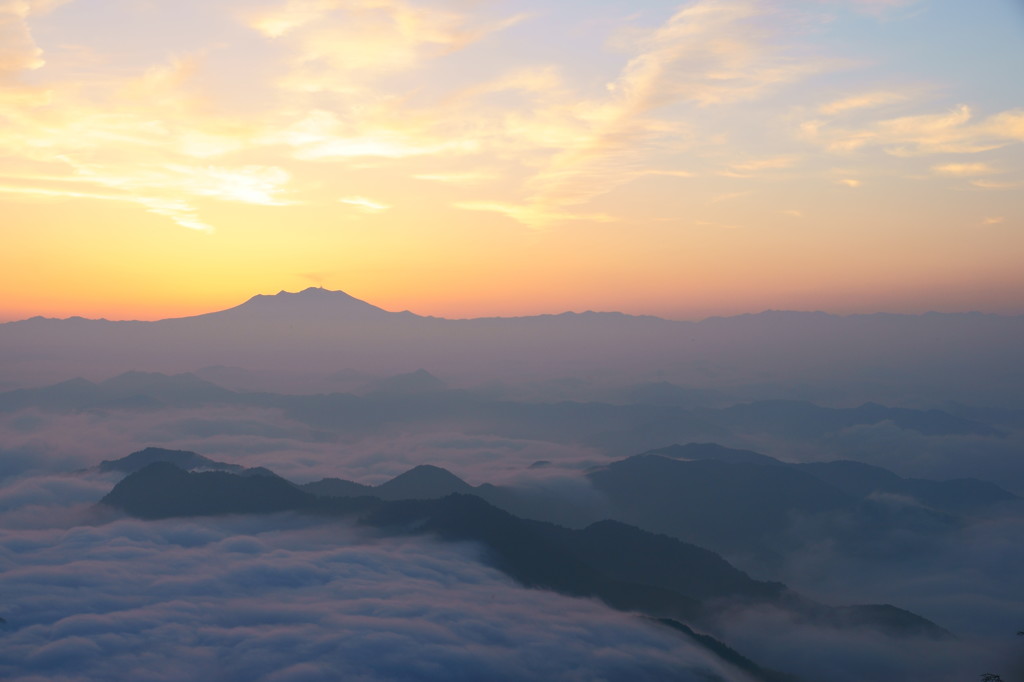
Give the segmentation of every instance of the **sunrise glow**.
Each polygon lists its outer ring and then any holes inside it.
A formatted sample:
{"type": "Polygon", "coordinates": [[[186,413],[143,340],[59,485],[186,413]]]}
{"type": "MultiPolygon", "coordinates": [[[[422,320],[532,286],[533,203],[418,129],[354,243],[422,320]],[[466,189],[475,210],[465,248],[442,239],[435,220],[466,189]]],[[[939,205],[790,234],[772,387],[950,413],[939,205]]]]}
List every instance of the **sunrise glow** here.
{"type": "Polygon", "coordinates": [[[35,315],[151,319],[200,313],[236,305],[252,295],[317,286],[340,289],[387,309],[451,317],[610,309],[682,319],[774,309],[826,310],[834,313],[953,311],[1024,312],[1024,98],[1019,82],[1024,65],[1024,9],[1015,0],[727,0],[663,1],[255,0],[158,2],[151,0],[7,0],[0,3],[0,207],[3,237],[1,322],[35,315]]]}

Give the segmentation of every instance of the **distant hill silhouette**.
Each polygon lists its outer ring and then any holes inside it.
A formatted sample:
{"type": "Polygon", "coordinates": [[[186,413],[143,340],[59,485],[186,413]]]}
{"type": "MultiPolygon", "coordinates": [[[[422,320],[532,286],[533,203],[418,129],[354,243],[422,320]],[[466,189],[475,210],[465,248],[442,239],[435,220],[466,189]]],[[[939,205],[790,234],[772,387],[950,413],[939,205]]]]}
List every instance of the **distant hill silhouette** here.
{"type": "Polygon", "coordinates": [[[902,478],[883,468],[857,462],[840,460],[828,462],[814,462],[791,465],[856,496],[863,498],[878,493],[888,493],[911,498],[932,509],[952,514],[970,514],[981,510],[993,504],[1019,499],[1014,495],[992,483],[973,479],[958,479],[938,481],[910,478],[902,478]]]}
{"type": "Polygon", "coordinates": [[[779,459],[751,451],[725,447],[715,443],[690,443],[685,445],[678,444],[652,450],[642,454],[663,456],[669,458],[685,460],[713,460],[732,463],[770,464],[784,464],[779,459]]]}
{"type": "MultiPolygon", "coordinates": [[[[46,387],[0,392],[0,413],[33,408],[59,412],[118,409],[141,410],[219,406],[279,409],[286,417],[319,432],[350,438],[392,433],[407,427],[451,430],[467,424],[476,432],[502,437],[570,444],[585,444],[612,454],[653,451],[669,443],[734,441],[751,436],[787,440],[812,446],[840,438],[849,428],[888,425],[931,436],[954,435],[1001,439],[1001,431],[987,423],[936,410],[916,410],[870,405],[853,408],[825,408],[801,401],[762,401],[723,408],[686,409],[670,405],[618,404],[567,401],[544,403],[496,399],[469,391],[444,389],[444,384],[423,369],[382,381],[378,389],[364,394],[330,393],[304,395],[230,391],[190,374],[171,375],[131,371],[97,383],[78,378],[46,387]]],[[[274,425],[252,423],[245,428],[269,435],[274,425]]],[[[198,436],[206,432],[199,416],[192,417],[198,436]]],[[[694,459],[693,454],[665,452],[668,457],[694,459]]],[[[716,457],[722,460],[739,456],[722,452],[716,457]]]]}
{"type": "Polygon", "coordinates": [[[985,424],[937,410],[922,410],[888,407],[874,403],[867,403],[855,408],[833,408],[821,407],[805,401],[771,400],[740,404],[712,412],[704,411],[736,428],[805,438],[817,437],[859,425],[871,425],[889,421],[900,428],[931,436],[964,435],[999,436],[1000,432],[985,424]]]}
{"type": "Polygon", "coordinates": [[[448,386],[442,381],[422,368],[412,372],[395,375],[367,385],[364,390],[374,394],[397,395],[430,393],[447,390],[448,386]]]}
{"type": "Polygon", "coordinates": [[[705,459],[688,461],[647,454],[631,457],[587,474],[593,485],[609,498],[613,517],[655,532],[664,533],[721,551],[747,550],[759,546],[773,533],[787,528],[794,514],[815,515],[853,505],[853,499],[841,490],[797,469],[778,465],[705,459]]]}
{"type": "Polygon", "coordinates": [[[445,469],[429,465],[419,465],[378,486],[369,486],[337,478],[328,478],[301,485],[302,490],[320,497],[348,497],[369,495],[385,500],[416,499],[437,499],[453,493],[468,493],[473,491],[472,487],[445,469]]]}
{"type": "Polygon", "coordinates": [[[302,490],[321,497],[347,497],[372,496],[387,500],[418,499],[438,499],[454,493],[473,494],[499,508],[524,518],[547,521],[573,527],[581,527],[596,521],[594,510],[580,507],[577,503],[543,491],[504,486],[497,486],[487,483],[475,487],[471,486],[447,470],[430,465],[420,465],[378,486],[369,486],[337,478],[327,478],[301,485],[302,490]]]}
{"type": "Polygon", "coordinates": [[[173,375],[151,372],[128,371],[98,383],[78,378],[41,388],[20,389],[0,394],[0,411],[38,407],[59,411],[71,411],[85,409],[143,409],[150,410],[172,407],[202,406],[211,403],[229,403],[235,401],[235,393],[188,373],[173,375]]]}
{"type": "Polygon", "coordinates": [[[429,465],[419,465],[381,485],[374,488],[374,494],[386,500],[413,499],[429,499],[442,497],[455,493],[470,493],[473,488],[446,470],[441,468],[429,465]]]}
{"type": "Polygon", "coordinates": [[[219,470],[235,473],[240,473],[245,469],[240,465],[216,461],[190,451],[171,450],[154,447],[148,447],[116,460],[104,460],[98,466],[99,471],[120,471],[128,473],[132,473],[156,462],[170,463],[183,470],[190,471],[196,469],[219,470]]]}
{"type": "Polygon", "coordinates": [[[103,504],[130,512],[134,516],[146,519],[157,519],[178,516],[196,516],[226,514],[267,513],[303,510],[311,507],[313,498],[278,476],[241,476],[223,471],[187,472],[174,464],[164,461],[156,461],[130,474],[113,488],[102,500],[103,504]]]}

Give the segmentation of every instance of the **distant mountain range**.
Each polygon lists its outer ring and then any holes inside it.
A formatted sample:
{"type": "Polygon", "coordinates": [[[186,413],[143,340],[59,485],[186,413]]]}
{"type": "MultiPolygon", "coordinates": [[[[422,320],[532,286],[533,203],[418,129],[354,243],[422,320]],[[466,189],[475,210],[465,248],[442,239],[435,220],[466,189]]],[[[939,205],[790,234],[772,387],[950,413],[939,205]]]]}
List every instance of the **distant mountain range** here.
{"type": "MultiPolygon", "coordinates": [[[[707,631],[739,607],[765,606],[788,613],[793,618],[826,627],[864,629],[896,637],[949,638],[949,633],[922,617],[890,605],[826,606],[794,593],[783,584],[755,580],[710,550],[617,521],[602,520],[577,529],[521,518],[494,506],[477,494],[487,486],[473,488],[442,468],[419,466],[379,486],[371,487],[332,479],[298,487],[266,470],[246,475],[231,472],[238,466],[214,461],[192,452],[149,449],[99,465],[106,470],[131,471],[100,503],[146,519],[227,514],[257,514],[289,511],[328,517],[346,517],[389,534],[426,534],[445,541],[472,541],[484,546],[486,560],[521,584],[581,597],[596,597],[615,609],[641,613],[663,620],[763,681],[793,680],[790,676],[764,669],[711,638],[702,639],[682,622],[707,631]],[[186,468],[220,470],[188,472],[186,468]]],[[[787,465],[768,462],[755,453],[730,452],[713,446],[693,446],[675,452],[714,454],[714,458],[694,461],[725,466],[743,464],[777,472],[786,471],[787,465]]],[[[642,455],[617,464],[624,465],[657,460],[684,465],[684,460],[642,455]]],[[[720,500],[712,515],[721,515],[734,500],[720,500]]],[[[603,471],[605,476],[620,476],[616,464],[603,471]]],[[[632,485],[627,473],[623,484],[632,485]]]]}
{"type": "MultiPolygon", "coordinates": [[[[853,408],[825,408],[803,401],[759,401],[716,408],[688,408],[674,405],[560,401],[552,403],[503,399],[484,392],[450,388],[426,371],[421,370],[392,377],[364,382],[361,394],[341,393],[298,395],[231,391],[191,374],[169,375],[131,371],[100,382],[75,379],[44,387],[0,392],[0,413],[29,409],[63,412],[124,410],[142,412],[173,408],[209,408],[219,406],[278,410],[297,427],[322,439],[349,442],[360,438],[403,431],[449,431],[453,428],[499,437],[591,446],[612,456],[656,449],[675,442],[739,442],[750,437],[804,444],[812,450],[857,427],[879,426],[929,437],[966,436],[997,441],[1004,439],[1004,428],[987,423],[985,410],[971,410],[972,419],[940,410],[916,410],[869,403],[853,408]]],[[[237,422],[226,425],[193,416],[195,435],[215,436],[226,428],[239,429],[237,422]]],[[[272,425],[254,422],[246,424],[247,431],[279,438],[272,425]]],[[[1000,411],[994,416],[1013,427],[1011,412],[1000,411]]]]}
{"type": "Polygon", "coordinates": [[[775,312],[684,322],[615,313],[568,313],[528,317],[452,320],[389,312],[340,292],[313,288],[300,292],[255,297],[232,309],[195,316],[149,322],[34,318],[0,325],[0,371],[11,380],[33,385],[84,374],[86,370],[110,375],[128,370],[182,372],[218,366],[257,371],[266,367],[295,375],[328,375],[345,369],[388,375],[424,369],[463,385],[496,380],[511,381],[540,380],[560,376],[593,376],[618,384],[671,380],[709,392],[721,388],[784,397],[786,389],[810,397],[825,391],[882,398],[896,389],[915,396],[945,396],[977,403],[1021,404],[1019,348],[1024,346],[1024,318],[971,313],[957,314],[832,316],[822,313],[775,312]]]}

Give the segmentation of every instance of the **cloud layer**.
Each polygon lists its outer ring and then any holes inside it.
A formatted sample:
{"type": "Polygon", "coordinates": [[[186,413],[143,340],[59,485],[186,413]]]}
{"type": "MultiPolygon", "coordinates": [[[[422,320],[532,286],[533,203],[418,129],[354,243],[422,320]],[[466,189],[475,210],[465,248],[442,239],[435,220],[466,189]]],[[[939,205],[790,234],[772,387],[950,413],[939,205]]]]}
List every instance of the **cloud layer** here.
{"type": "Polygon", "coordinates": [[[6,680],[181,679],[263,680],[587,680],[703,680],[713,671],[732,681],[744,678],[668,631],[593,603],[517,587],[496,571],[481,566],[475,548],[438,545],[422,539],[375,539],[339,522],[312,526],[307,518],[284,517],[154,522],[123,519],[103,524],[0,532],[0,588],[6,594],[0,672],[6,680]]]}

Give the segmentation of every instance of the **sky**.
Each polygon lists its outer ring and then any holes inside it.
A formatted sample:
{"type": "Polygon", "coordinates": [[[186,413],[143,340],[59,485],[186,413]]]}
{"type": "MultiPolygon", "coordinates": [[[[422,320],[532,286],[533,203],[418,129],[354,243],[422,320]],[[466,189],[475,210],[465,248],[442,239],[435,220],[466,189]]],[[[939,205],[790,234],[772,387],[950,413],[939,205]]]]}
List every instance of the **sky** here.
{"type": "Polygon", "coordinates": [[[226,309],[256,294],[318,286],[345,291],[384,308],[450,317],[517,315],[596,309],[690,319],[774,309],[825,310],[833,313],[959,311],[1024,314],[1024,87],[1024,4],[1018,0],[644,0],[176,0],[0,0],[0,292],[0,322],[36,315],[155,319],[226,309]]]}

